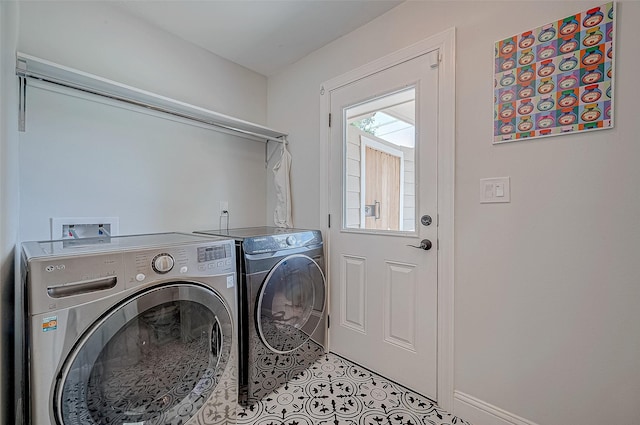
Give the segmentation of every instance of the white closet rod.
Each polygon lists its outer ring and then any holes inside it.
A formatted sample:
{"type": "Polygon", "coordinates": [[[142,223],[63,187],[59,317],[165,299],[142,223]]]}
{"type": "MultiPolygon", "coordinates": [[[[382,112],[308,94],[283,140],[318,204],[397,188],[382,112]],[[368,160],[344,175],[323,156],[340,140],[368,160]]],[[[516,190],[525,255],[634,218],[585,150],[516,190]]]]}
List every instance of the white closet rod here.
{"type": "Polygon", "coordinates": [[[16,74],[20,79],[19,110],[19,123],[20,131],[25,131],[26,101],[26,95],[27,79],[33,79],[99,96],[170,115],[210,126],[216,129],[221,129],[248,136],[253,140],[268,142],[287,143],[286,134],[241,120],[226,116],[178,101],[133,88],[114,82],[84,73],[23,54],[18,54],[16,70],[16,74]],[[77,83],[68,78],[60,78],[53,75],[28,69],[33,64],[38,68],[51,68],[53,74],[63,73],[67,76],[76,76],[84,83],[77,83]],[[114,91],[124,91],[154,100],[158,100],[157,104],[116,93],[114,91]],[[255,131],[219,122],[212,118],[208,118],[207,115],[219,117],[228,122],[232,123],[236,122],[245,127],[258,129],[255,131]],[[96,81],[96,85],[111,86],[116,90],[112,91],[102,90],[85,83],[92,80],[96,81]],[[172,104],[182,107],[183,111],[162,106],[158,103],[172,104]],[[189,108],[200,112],[200,116],[188,113],[189,108]],[[260,133],[261,129],[267,130],[271,135],[260,133]]]}

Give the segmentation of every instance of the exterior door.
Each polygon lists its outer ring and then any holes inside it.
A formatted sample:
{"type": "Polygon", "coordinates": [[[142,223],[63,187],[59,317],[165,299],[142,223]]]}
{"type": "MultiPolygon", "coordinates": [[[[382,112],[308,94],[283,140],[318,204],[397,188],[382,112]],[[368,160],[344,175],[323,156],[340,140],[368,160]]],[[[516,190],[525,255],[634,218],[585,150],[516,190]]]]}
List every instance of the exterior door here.
{"type": "Polygon", "coordinates": [[[437,393],[437,296],[438,232],[437,225],[438,51],[434,50],[330,91],[329,203],[330,307],[331,324],[330,331],[331,350],[416,391],[435,400],[437,393]],[[421,241],[427,239],[433,244],[431,250],[420,249],[421,241]],[[431,224],[423,226],[420,219],[424,214],[433,217],[431,224]],[[383,156],[374,150],[395,153],[383,156]]]}

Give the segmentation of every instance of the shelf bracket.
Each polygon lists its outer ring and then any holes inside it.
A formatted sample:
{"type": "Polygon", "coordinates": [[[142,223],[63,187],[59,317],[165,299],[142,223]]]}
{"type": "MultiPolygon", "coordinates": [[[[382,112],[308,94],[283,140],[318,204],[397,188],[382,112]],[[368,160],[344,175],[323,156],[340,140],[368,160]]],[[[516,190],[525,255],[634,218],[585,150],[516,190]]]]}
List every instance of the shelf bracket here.
{"type": "Polygon", "coordinates": [[[287,145],[288,143],[285,136],[282,136],[281,139],[273,140],[272,138],[271,140],[267,139],[265,141],[265,169],[269,168],[268,167],[268,164],[271,160],[277,149],[273,149],[275,150],[269,154],[268,151],[269,142],[271,141],[275,141],[281,144],[287,145]]]}

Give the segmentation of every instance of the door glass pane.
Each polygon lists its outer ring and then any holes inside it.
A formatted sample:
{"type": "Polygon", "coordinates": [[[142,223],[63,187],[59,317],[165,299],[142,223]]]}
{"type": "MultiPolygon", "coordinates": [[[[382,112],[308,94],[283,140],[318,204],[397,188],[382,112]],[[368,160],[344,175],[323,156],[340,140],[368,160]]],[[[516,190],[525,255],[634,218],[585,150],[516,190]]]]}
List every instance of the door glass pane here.
{"type": "Polygon", "coordinates": [[[389,94],[344,109],[345,136],[344,145],[345,158],[344,169],[344,195],[343,228],[385,231],[398,231],[411,232],[415,231],[416,203],[415,178],[416,137],[415,120],[415,87],[389,94]]]}
{"type": "Polygon", "coordinates": [[[272,349],[278,352],[289,352],[295,350],[307,341],[315,330],[321,319],[324,307],[325,291],[325,284],[323,275],[318,265],[309,257],[302,255],[295,255],[286,258],[276,266],[268,276],[262,288],[258,304],[258,325],[262,340],[272,349]]]}
{"type": "Polygon", "coordinates": [[[223,345],[223,331],[215,311],[198,302],[183,300],[174,300],[160,303],[154,302],[151,308],[139,308],[144,303],[130,303],[112,315],[93,332],[80,349],[72,362],[62,388],[61,413],[65,424],[131,424],[135,423],[172,424],[185,421],[201,407],[216,387],[217,369],[221,363],[221,358],[229,356],[227,344],[223,345]]]}

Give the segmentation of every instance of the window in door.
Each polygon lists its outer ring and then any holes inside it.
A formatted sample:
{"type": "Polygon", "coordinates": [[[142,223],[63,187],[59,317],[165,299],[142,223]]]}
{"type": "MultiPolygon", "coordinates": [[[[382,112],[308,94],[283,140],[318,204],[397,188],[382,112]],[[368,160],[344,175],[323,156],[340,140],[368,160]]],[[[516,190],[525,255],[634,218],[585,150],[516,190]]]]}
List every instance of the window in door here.
{"type": "Polygon", "coordinates": [[[366,102],[345,108],[346,136],[344,140],[345,163],[344,190],[344,228],[350,230],[360,229],[384,232],[415,232],[416,202],[415,183],[415,87],[412,88],[380,96],[366,102]]]}

